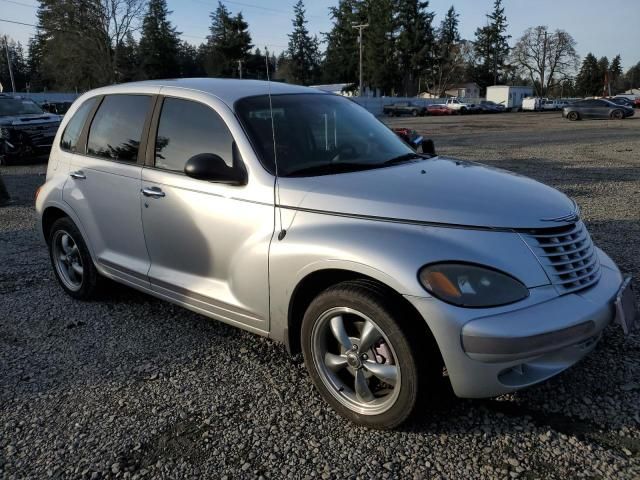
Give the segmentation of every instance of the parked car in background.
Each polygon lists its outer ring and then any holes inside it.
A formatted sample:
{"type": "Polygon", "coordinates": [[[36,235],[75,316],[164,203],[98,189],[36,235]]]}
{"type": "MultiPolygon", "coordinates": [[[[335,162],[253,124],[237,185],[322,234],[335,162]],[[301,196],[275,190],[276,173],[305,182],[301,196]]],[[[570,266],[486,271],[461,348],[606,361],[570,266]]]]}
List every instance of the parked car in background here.
{"type": "Polygon", "coordinates": [[[626,106],[632,108],[636,107],[635,106],[635,102],[632,100],[626,97],[607,97],[606,100],[608,100],[616,104],[626,106]]]}
{"type": "Polygon", "coordinates": [[[634,109],[626,106],[617,104],[605,99],[586,99],[574,102],[564,108],[562,113],[563,117],[573,121],[583,119],[623,119],[634,115],[634,109]]]}
{"type": "Polygon", "coordinates": [[[628,94],[620,94],[616,95],[616,98],[626,98],[630,100],[634,103],[635,108],[640,108],[640,95],[628,94]]]}
{"type": "Polygon", "coordinates": [[[444,104],[431,104],[427,106],[427,114],[433,116],[450,115],[454,114],[454,110],[450,109],[444,104]]]}
{"type": "Polygon", "coordinates": [[[449,98],[446,102],[446,107],[458,114],[466,114],[479,112],[479,108],[474,104],[465,102],[465,101],[458,98],[449,98]]]}
{"type": "Polygon", "coordinates": [[[568,105],[568,101],[553,99],[542,99],[540,107],[542,111],[558,111],[568,105]]]}
{"type": "Polygon", "coordinates": [[[543,99],[536,97],[528,97],[523,99],[521,109],[524,111],[538,111],[542,110],[542,105],[543,99]]]}
{"type": "Polygon", "coordinates": [[[555,189],[519,175],[468,161],[420,155],[360,106],[343,97],[300,86],[249,80],[177,79],[114,85],[83,94],[65,117],[52,148],[46,180],[36,193],[38,228],[48,248],[53,271],[63,291],[76,300],[95,298],[104,276],[227,323],[286,344],[291,353],[302,353],[312,382],[327,402],[340,414],[361,425],[378,428],[395,428],[414,412],[431,411],[427,401],[446,381],[460,398],[492,397],[538,384],[566,370],[595,349],[604,329],[615,320],[627,334],[633,330],[635,309],[630,277],[625,278],[611,258],[594,245],[575,202],[555,189]]]}
{"type": "Polygon", "coordinates": [[[426,111],[426,107],[410,102],[399,102],[394,104],[384,105],[383,108],[383,113],[390,116],[395,116],[408,115],[416,117],[425,115],[426,111]]]}
{"type": "Polygon", "coordinates": [[[48,155],[56,133],[61,120],[61,116],[44,112],[36,103],[31,100],[15,96],[0,93],[0,164],[14,163],[21,160],[30,159],[48,155]]]}
{"type": "Polygon", "coordinates": [[[482,113],[501,113],[505,111],[505,106],[501,104],[498,104],[492,101],[483,100],[478,104],[479,108],[482,113]]]}

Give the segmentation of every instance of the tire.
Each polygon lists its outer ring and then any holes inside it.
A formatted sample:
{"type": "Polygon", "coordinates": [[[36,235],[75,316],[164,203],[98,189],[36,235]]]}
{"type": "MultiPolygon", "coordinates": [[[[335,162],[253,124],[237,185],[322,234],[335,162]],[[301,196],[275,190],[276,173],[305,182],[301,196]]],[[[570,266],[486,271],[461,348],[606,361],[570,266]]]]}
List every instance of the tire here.
{"type": "Polygon", "coordinates": [[[461,115],[465,115],[467,113],[467,109],[464,107],[460,109],[460,113],[461,115]]]}
{"type": "Polygon", "coordinates": [[[611,118],[616,120],[620,120],[624,119],[624,113],[620,110],[614,110],[611,114],[611,118]]]}
{"type": "Polygon", "coordinates": [[[419,402],[426,394],[429,378],[433,388],[442,378],[442,364],[439,355],[431,357],[418,352],[429,351],[420,335],[412,334],[407,321],[410,317],[391,304],[379,286],[363,281],[347,281],[329,288],[320,294],[311,302],[304,315],[301,332],[301,343],[306,367],[314,384],[322,396],[336,412],[354,423],[376,429],[389,429],[397,427],[411,416],[419,402]],[[365,341],[370,348],[359,349],[365,341]]]}
{"type": "Polygon", "coordinates": [[[418,115],[418,111],[416,110],[412,110],[411,114],[413,117],[417,117],[418,115]]]}
{"type": "Polygon", "coordinates": [[[573,111],[567,114],[567,118],[571,121],[576,121],[580,119],[579,115],[577,112],[573,111]]]}
{"type": "Polygon", "coordinates": [[[52,266],[58,281],[67,294],[76,299],[83,300],[89,300],[96,297],[99,289],[101,279],[92,259],[85,242],[78,228],[70,218],[62,217],[54,222],[49,232],[47,239],[52,266]]]}

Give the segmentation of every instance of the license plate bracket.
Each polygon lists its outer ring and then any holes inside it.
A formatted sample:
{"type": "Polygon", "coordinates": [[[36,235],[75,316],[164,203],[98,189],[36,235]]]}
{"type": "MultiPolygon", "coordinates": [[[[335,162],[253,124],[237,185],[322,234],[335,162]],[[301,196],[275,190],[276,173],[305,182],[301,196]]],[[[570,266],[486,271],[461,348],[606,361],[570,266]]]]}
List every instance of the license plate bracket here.
{"type": "Polygon", "coordinates": [[[636,311],[637,309],[633,289],[631,277],[627,277],[624,281],[619,290],[614,303],[616,312],[615,318],[615,322],[621,325],[622,328],[625,335],[631,334],[634,330],[636,326],[637,315],[636,311]]]}

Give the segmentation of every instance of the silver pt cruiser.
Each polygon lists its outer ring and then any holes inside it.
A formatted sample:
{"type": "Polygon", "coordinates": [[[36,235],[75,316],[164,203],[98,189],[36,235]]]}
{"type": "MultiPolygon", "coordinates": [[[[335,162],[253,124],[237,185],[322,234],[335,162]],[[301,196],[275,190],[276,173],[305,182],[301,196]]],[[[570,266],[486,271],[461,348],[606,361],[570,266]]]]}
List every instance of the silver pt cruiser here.
{"type": "Polygon", "coordinates": [[[50,156],[46,182],[35,197],[41,231],[49,249],[52,266],[63,289],[75,299],[89,299],[107,277],[211,317],[285,343],[291,352],[302,352],[313,383],[335,410],[354,422],[377,428],[393,428],[405,420],[445,380],[459,397],[492,397],[544,381],[576,363],[594,348],[607,324],[615,320],[630,332],[636,314],[630,284],[607,255],[593,244],[574,203],[560,192],[521,176],[473,163],[417,153],[368,112],[348,99],[297,86],[246,80],[188,79],[133,83],[93,90],[78,99],[61,124],[50,156]]]}

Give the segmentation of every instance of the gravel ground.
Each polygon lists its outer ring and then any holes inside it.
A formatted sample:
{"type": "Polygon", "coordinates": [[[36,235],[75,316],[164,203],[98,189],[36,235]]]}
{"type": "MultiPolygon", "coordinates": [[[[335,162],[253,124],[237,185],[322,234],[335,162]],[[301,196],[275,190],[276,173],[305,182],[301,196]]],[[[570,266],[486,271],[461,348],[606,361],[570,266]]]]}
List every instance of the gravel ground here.
{"type": "MultiPolygon", "coordinates": [[[[445,396],[411,424],[396,432],[369,431],[346,422],[325,405],[311,385],[300,359],[289,357],[283,346],[117,285],[103,301],[88,303],[73,301],[58,287],[34,226],[33,191],[43,180],[44,166],[6,167],[2,172],[15,203],[0,209],[0,477],[5,478],[399,478],[605,478],[640,479],[640,334],[624,339],[618,328],[610,325],[597,349],[580,364],[540,386],[491,400],[461,400],[445,396]]],[[[511,169],[553,185],[577,199],[595,241],[613,257],[624,271],[640,277],[640,117],[620,122],[565,122],[555,114],[508,114],[493,116],[389,120],[393,125],[408,125],[432,136],[440,153],[511,169]]]]}

